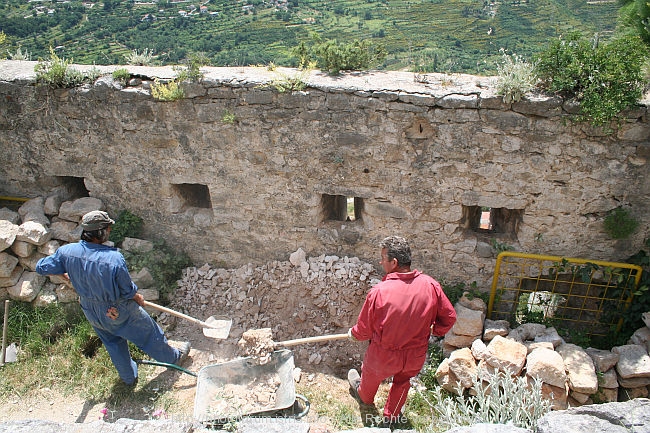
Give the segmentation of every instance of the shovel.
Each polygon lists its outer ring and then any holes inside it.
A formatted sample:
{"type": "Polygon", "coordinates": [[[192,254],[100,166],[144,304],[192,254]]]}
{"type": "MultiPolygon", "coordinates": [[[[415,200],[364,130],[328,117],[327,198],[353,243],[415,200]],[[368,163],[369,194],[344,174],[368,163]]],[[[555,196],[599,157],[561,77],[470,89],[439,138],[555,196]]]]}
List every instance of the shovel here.
{"type": "Polygon", "coordinates": [[[153,303],[145,300],[144,305],[169,314],[189,321],[203,327],[203,333],[206,337],[218,339],[225,339],[228,337],[232,323],[232,319],[218,319],[211,315],[205,322],[200,320],[176,311],[153,303]]]}
{"type": "Polygon", "coordinates": [[[286,347],[310,343],[314,343],[326,341],[347,339],[349,334],[345,333],[346,334],[337,334],[325,335],[310,337],[288,340],[280,342],[276,342],[274,346],[281,346],[286,347]]]}

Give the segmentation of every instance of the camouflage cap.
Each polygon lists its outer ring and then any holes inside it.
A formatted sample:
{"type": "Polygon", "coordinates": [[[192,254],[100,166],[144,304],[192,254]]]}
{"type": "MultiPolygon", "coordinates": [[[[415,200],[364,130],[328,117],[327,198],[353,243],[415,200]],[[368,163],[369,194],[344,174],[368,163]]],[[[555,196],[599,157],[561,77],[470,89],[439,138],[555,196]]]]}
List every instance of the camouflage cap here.
{"type": "Polygon", "coordinates": [[[87,213],[82,217],[81,226],[84,231],[92,231],[102,229],[107,227],[115,223],[115,221],[111,219],[107,213],[103,211],[96,210],[87,213]]]}

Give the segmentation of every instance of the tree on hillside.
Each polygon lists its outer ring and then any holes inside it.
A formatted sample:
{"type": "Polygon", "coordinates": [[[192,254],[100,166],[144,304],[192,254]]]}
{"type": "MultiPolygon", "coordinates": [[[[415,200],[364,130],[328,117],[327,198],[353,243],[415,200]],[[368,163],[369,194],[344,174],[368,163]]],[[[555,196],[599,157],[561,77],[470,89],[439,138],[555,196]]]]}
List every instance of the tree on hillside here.
{"type": "Polygon", "coordinates": [[[619,0],[623,7],[621,9],[621,14],[624,25],[634,30],[643,41],[648,45],[650,45],[650,3],[646,0],[619,0]]]}

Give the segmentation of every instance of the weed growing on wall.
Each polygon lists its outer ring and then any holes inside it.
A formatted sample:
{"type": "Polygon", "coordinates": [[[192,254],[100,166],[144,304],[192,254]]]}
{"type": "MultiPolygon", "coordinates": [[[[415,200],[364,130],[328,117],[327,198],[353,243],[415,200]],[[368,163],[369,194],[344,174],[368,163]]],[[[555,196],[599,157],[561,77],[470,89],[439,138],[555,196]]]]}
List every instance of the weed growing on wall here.
{"type": "Polygon", "coordinates": [[[534,89],[537,82],[537,78],[533,64],[527,62],[515,54],[509,55],[502,48],[502,62],[497,65],[498,75],[496,89],[498,94],[502,96],[505,103],[510,103],[519,101],[527,93],[534,89]]]}
{"type": "Polygon", "coordinates": [[[86,83],[94,82],[98,78],[99,74],[95,67],[88,72],[84,73],[71,67],[72,59],[65,59],[60,57],[55,53],[54,49],[50,48],[50,58],[47,60],[39,60],[34,69],[36,76],[36,80],[37,84],[47,86],[53,88],[71,88],[86,83]]]}
{"type": "Polygon", "coordinates": [[[134,50],[129,53],[125,56],[126,63],[130,65],[146,66],[150,66],[156,63],[157,56],[155,56],[153,51],[146,48],[141,52],[138,52],[138,50],[134,50]]]}
{"type": "Polygon", "coordinates": [[[306,87],[310,71],[309,69],[300,69],[295,75],[291,75],[282,73],[277,73],[277,76],[268,84],[279,92],[284,93],[298,91],[302,91],[306,87]]]}
{"type": "Polygon", "coordinates": [[[22,51],[21,47],[18,47],[14,53],[12,53],[8,52],[8,58],[12,60],[25,61],[30,61],[31,59],[31,53],[28,51],[22,51]]]}
{"type": "Polygon", "coordinates": [[[607,215],[604,221],[604,226],[605,230],[610,237],[614,239],[626,239],[636,230],[639,224],[637,220],[630,214],[629,210],[619,207],[618,207],[607,215]]]}
{"type": "Polygon", "coordinates": [[[113,79],[118,82],[124,86],[126,86],[130,78],[130,74],[128,70],[125,68],[120,68],[116,70],[115,70],[112,75],[113,79]]]}
{"type": "Polygon", "coordinates": [[[180,82],[199,82],[204,76],[200,69],[202,67],[210,64],[209,58],[202,54],[192,54],[185,62],[185,67],[173,67],[177,74],[176,80],[180,82]]]}
{"type": "Polygon", "coordinates": [[[237,120],[236,115],[232,112],[226,109],[223,113],[221,119],[222,122],[226,124],[234,124],[237,120]]]}
{"type": "Polygon", "coordinates": [[[172,80],[168,82],[164,82],[156,78],[151,86],[151,93],[154,98],[160,101],[169,102],[175,101],[181,99],[185,96],[183,89],[179,86],[179,82],[176,80],[172,80]]]}
{"type": "Polygon", "coordinates": [[[175,66],[174,70],[176,73],[176,77],[168,82],[164,82],[156,78],[151,87],[151,94],[157,100],[169,102],[181,99],[186,95],[180,84],[184,82],[198,82],[203,78],[203,74],[199,69],[209,63],[209,59],[203,55],[196,54],[190,57],[186,62],[185,67],[175,66]]]}
{"type": "Polygon", "coordinates": [[[142,232],[143,220],[142,218],[134,214],[128,210],[122,210],[119,214],[115,221],[115,223],[112,227],[109,239],[117,245],[121,244],[125,237],[138,238],[142,232]]]}
{"type": "Polygon", "coordinates": [[[154,248],[150,251],[142,253],[137,253],[125,251],[123,253],[128,265],[130,271],[136,273],[145,267],[150,271],[163,302],[168,302],[171,296],[177,287],[177,282],[180,278],[183,269],[193,265],[188,255],[183,252],[176,251],[167,245],[164,240],[156,240],[154,243],[154,248]]]}
{"type": "Polygon", "coordinates": [[[574,98],[580,102],[581,115],[579,120],[588,121],[596,126],[606,125],[622,111],[634,105],[641,98],[644,84],[642,77],[641,68],[648,50],[638,37],[625,36],[607,43],[602,43],[597,40],[589,41],[579,33],[573,33],[568,36],[554,41],[539,55],[536,65],[536,71],[541,81],[541,87],[545,90],[574,98]]]}

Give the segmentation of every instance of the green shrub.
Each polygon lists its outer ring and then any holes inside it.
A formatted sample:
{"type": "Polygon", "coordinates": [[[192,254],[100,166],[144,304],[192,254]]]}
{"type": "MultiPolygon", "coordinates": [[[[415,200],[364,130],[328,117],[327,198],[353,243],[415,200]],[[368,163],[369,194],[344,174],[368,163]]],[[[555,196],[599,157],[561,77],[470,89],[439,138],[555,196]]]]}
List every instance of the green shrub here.
{"type": "Polygon", "coordinates": [[[489,300],[489,293],[478,290],[476,282],[472,282],[468,288],[464,282],[456,283],[449,283],[441,281],[441,283],[444,292],[452,304],[454,306],[466,291],[470,300],[476,298],[481,298],[487,304],[489,300]]]}
{"type": "Polygon", "coordinates": [[[622,111],[634,105],[641,98],[644,85],[641,70],[645,55],[645,48],[639,37],[625,36],[607,43],[589,42],[578,33],[572,33],[565,39],[555,40],[540,54],[536,63],[536,71],[541,81],[541,87],[545,90],[573,98],[580,102],[581,115],[579,120],[586,120],[597,126],[604,126],[622,111]]]}
{"type": "Polygon", "coordinates": [[[115,223],[112,227],[109,239],[117,245],[121,244],[125,237],[129,237],[138,238],[142,231],[143,219],[127,210],[123,210],[119,214],[115,221],[115,223]]]}
{"type": "Polygon", "coordinates": [[[277,90],[278,92],[283,93],[297,91],[302,91],[307,86],[307,82],[310,71],[309,69],[300,69],[295,75],[291,75],[278,72],[276,77],[272,79],[269,85],[277,90]]]}
{"type": "Polygon", "coordinates": [[[131,76],[129,72],[126,68],[118,68],[120,69],[116,69],[113,73],[112,76],[114,80],[119,82],[120,83],[124,86],[126,86],[131,76]]]}
{"type": "Polygon", "coordinates": [[[228,124],[234,124],[237,120],[236,115],[232,112],[231,111],[226,109],[223,113],[221,119],[222,122],[228,124]]]}
{"type": "Polygon", "coordinates": [[[502,49],[502,62],[497,66],[498,76],[496,88],[497,94],[502,95],[505,103],[518,102],[527,93],[531,91],[535,87],[537,80],[533,64],[527,62],[515,54],[509,55],[502,49]]]}
{"type": "Polygon", "coordinates": [[[193,265],[190,259],[185,253],[176,251],[170,247],[162,240],[155,240],[154,247],[151,251],[142,253],[136,253],[124,251],[124,256],[128,264],[130,271],[138,273],[144,266],[149,270],[159,291],[162,302],[168,302],[171,296],[177,287],[177,282],[181,275],[182,270],[193,265]]]}
{"type": "Polygon", "coordinates": [[[45,85],[54,88],[71,88],[91,81],[91,77],[71,67],[72,60],[68,60],[58,57],[52,48],[50,48],[50,60],[39,60],[34,69],[36,74],[36,82],[40,85],[45,85]]]}
{"type": "Polygon", "coordinates": [[[154,64],[157,56],[153,55],[153,50],[145,49],[140,53],[136,49],[126,55],[126,63],[130,65],[149,66],[154,64]]]}
{"type": "Polygon", "coordinates": [[[179,67],[174,67],[174,69],[177,73],[176,79],[180,82],[197,82],[201,80],[204,76],[200,69],[202,67],[210,64],[209,58],[202,54],[193,54],[184,62],[186,63],[185,68],[179,67]]]}
{"type": "Polygon", "coordinates": [[[637,228],[639,223],[632,215],[631,217],[629,210],[619,207],[618,207],[607,215],[604,221],[604,228],[608,235],[614,239],[627,239],[637,228]]]}
{"type": "Polygon", "coordinates": [[[158,100],[163,101],[169,102],[174,101],[181,99],[185,96],[184,90],[180,87],[179,82],[175,79],[168,82],[163,82],[156,78],[151,86],[151,93],[154,98],[158,100]]]}
{"type": "Polygon", "coordinates": [[[8,57],[12,60],[26,61],[30,61],[31,59],[31,54],[27,51],[23,52],[19,46],[16,51],[16,52],[12,53],[8,52],[8,57]]]}
{"type": "Polygon", "coordinates": [[[488,376],[485,383],[479,377],[474,378],[473,388],[476,394],[470,395],[459,388],[456,395],[450,395],[440,387],[435,386],[432,390],[420,391],[420,395],[427,401],[433,414],[431,424],[423,431],[428,432],[446,431],[456,427],[473,425],[478,423],[499,424],[506,424],[535,431],[538,419],[550,411],[551,402],[544,397],[541,391],[542,383],[539,379],[529,383],[528,378],[524,376],[512,377],[501,372],[497,372],[488,376]]]}
{"type": "Polygon", "coordinates": [[[375,44],[368,40],[361,41],[357,40],[349,43],[340,43],[336,40],[332,40],[322,41],[317,35],[315,38],[316,44],[310,47],[302,43],[292,51],[299,57],[301,66],[312,64],[317,65],[322,70],[334,75],[338,74],[343,70],[366,70],[380,63],[386,57],[386,52],[383,46],[375,44]]]}

